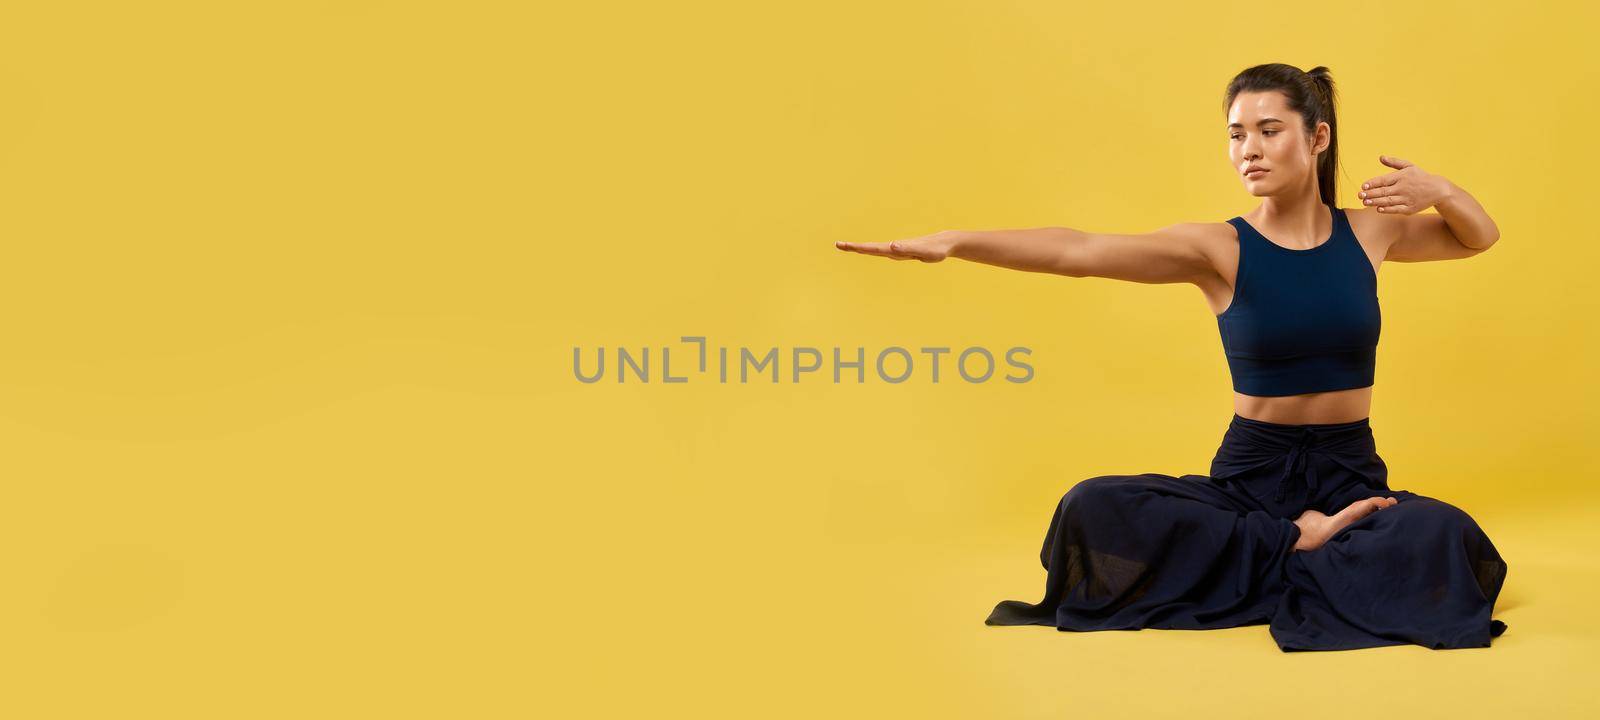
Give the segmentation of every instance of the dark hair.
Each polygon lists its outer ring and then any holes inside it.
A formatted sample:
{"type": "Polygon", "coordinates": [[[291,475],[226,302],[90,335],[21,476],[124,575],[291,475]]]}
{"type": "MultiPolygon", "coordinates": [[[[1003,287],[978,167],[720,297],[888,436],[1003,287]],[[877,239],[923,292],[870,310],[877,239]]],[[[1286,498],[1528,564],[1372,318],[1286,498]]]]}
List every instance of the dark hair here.
{"type": "Polygon", "coordinates": [[[1247,68],[1234,77],[1226,88],[1224,108],[1226,114],[1236,96],[1242,92],[1280,91],[1284,94],[1290,107],[1304,117],[1304,131],[1313,134],[1318,122],[1327,122],[1330,128],[1330,142],[1317,161],[1318,184],[1322,202],[1336,208],[1337,132],[1334,88],[1329,69],[1320,65],[1306,73],[1288,64],[1270,63],[1247,68]]]}

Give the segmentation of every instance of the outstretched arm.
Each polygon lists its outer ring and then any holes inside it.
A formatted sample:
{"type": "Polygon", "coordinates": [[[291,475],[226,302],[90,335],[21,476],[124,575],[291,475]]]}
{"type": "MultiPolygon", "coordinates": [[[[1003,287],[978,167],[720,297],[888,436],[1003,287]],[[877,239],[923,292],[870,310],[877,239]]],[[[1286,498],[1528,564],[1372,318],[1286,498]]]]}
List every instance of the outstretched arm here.
{"type": "Polygon", "coordinates": [[[1051,273],[1075,277],[1100,277],[1144,283],[1197,282],[1214,269],[1203,249],[1204,224],[1186,222],[1143,234],[1111,234],[1091,233],[1064,227],[979,231],[946,231],[908,240],[874,243],[835,243],[842,250],[893,258],[938,262],[951,257],[1023,271],[1051,273]]]}
{"type": "Polygon", "coordinates": [[[1398,171],[1364,182],[1360,198],[1378,214],[1391,216],[1385,223],[1389,240],[1386,261],[1417,262],[1471,257],[1489,248],[1499,239],[1498,227],[1482,206],[1466,191],[1442,176],[1429,174],[1407,160],[1380,155],[1380,162],[1398,171]],[[1427,207],[1436,207],[1438,215],[1417,215],[1427,207]]]}

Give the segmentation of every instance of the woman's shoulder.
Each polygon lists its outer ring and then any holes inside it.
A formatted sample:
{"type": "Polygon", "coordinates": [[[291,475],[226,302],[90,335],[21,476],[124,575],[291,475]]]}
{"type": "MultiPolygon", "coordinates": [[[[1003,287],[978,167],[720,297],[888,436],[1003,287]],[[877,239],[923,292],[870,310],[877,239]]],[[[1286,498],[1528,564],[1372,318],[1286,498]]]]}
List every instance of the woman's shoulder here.
{"type": "Polygon", "coordinates": [[[1223,221],[1202,221],[1200,222],[1181,222],[1169,225],[1143,235],[1158,239],[1164,242],[1177,243],[1201,248],[1205,248],[1234,243],[1236,239],[1236,231],[1230,223],[1223,221]]]}
{"type": "Polygon", "coordinates": [[[1191,239],[1202,242],[1221,242],[1234,243],[1237,239],[1237,231],[1234,225],[1229,221],[1201,221],[1199,222],[1186,222],[1171,226],[1168,230],[1176,231],[1191,239]]]}
{"type": "Polygon", "coordinates": [[[1213,221],[1190,223],[1196,239],[1209,249],[1218,250],[1231,250],[1236,251],[1240,241],[1239,228],[1231,222],[1231,218],[1225,221],[1213,221]]]}
{"type": "MultiPolygon", "coordinates": [[[[1208,280],[1231,278],[1239,260],[1241,239],[1237,227],[1228,221],[1205,221],[1179,224],[1188,241],[1204,258],[1211,271],[1206,275],[1208,280]]],[[[1231,288],[1231,279],[1227,283],[1231,288]]]]}
{"type": "Polygon", "coordinates": [[[1404,220],[1404,215],[1378,213],[1375,209],[1368,207],[1358,207],[1354,208],[1342,208],[1348,220],[1351,231],[1364,245],[1369,245],[1379,248],[1386,248],[1394,238],[1404,220]]]}

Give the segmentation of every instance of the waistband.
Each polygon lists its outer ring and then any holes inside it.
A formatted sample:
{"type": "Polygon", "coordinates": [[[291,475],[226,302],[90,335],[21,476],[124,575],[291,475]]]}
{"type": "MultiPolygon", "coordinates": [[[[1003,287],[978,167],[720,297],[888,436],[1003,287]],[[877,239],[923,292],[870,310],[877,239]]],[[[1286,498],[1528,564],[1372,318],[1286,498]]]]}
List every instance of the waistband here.
{"type": "Polygon", "coordinates": [[[1233,413],[1231,424],[1241,424],[1271,430],[1290,430],[1297,431],[1303,428],[1319,431],[1324,430],[1333,431],[1361,427],[1370,427],[1370,417],[1343,423],[1303,424],[1283,424],[1247,418],[1233,413]]]}
{"type": "Polygon", "coordinates": [[[1318,487],[1314,471],[1306,461],[1309,454],[1323,455],[1365,475],[1378,475],[1381,461],[1377,456],[1369,418],[1340,423],[1292,424],[1273,423],[1242,417],[1235,412],[1212,465],[1211,477],[1222,479],[1243,474],[1264,466],[1276,465],[1280,479],[1273,499],[1280,502],[1285,498],[1292,478],[1301,474],[1308,474],[1307,481],[1312,488],[1318,487]]]}

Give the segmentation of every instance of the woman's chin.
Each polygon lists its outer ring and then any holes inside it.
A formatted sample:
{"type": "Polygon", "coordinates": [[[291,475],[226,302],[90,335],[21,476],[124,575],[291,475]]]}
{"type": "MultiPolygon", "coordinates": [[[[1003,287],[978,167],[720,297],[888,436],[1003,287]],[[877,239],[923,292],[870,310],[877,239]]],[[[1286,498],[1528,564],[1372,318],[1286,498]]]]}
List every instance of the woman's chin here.
{"type": "Polygon", "coordinates": [[[1259,183],[1246,184],[1246,189],[1252,196],[1259,197],[1266,197],[1272,195],[1270,189],[1259,183]]]}

